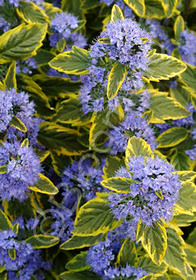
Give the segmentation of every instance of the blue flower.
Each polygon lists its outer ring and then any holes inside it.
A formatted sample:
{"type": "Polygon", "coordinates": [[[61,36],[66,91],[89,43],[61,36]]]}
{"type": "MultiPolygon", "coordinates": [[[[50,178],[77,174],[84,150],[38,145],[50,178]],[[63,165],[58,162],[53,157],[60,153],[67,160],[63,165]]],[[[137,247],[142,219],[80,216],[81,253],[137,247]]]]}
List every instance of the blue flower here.
{"type": "Polygon", "coordinates": [[[130,185],[130,193],[124,194],[121,193],[117,194],[111,194],[109,197],[110,204],[114,214],[119,219],[131,219],[135,222],[139,222],[140,218],[146,225],[151,225],[154,221],[158,221],[159,219],[170,220],[172,216],[172,209],[178,198],[178,192],[181,186],[177,175],[173,174],[174,170],[171,164],[157,157],[155,158],[145,158],[141,156],[131,158],[128,164],[128,170],[124,168],[119,169],[115,176],[123,176],[134,180],[135,182],[130,185]]]}
{"type": "Polygon", "coordinates": [[[120,241],[121,240],[118,240],[119,246],[117,250],[116,249],[116,241],[115,239],[111,239],[110,235],[104,242],[100,242],[89,249],[86,261],[90,266],[92,271],[101,276],[103,277],[101,278],[105,280],[116,279],[124,279],[124,280],[130,277],[135,277],[132,279],[139,279],[147,274],[146,272],[139,268],[135,268],[129,265],[125,267],[117,266],[119,267],[114,267],[113,264],[115,262],[115,258],[118,253],[121,246],[120,241]]]}
{"type": "Polygon", "coordinates": [[[17,93],[15,89],[9,89],[11,90],[0,91],[0,132],[1,132],[5,131],[8,127],[9,123],[12,119],[13,115],[17,117],[23,122],[27,121],[34,113],[35,112],[34,107],[34,103],[29,101],[29,97],[26,93],[22,92],[21,93],[17,93]]]}
{"type": "Polygon", "coordinates": [[[142,278],[143,277],[148,274],[142,269],[133,267],[127,264],[126,267],[115,267],[111,266],[108,270],[105,271],[105,275],[104,279],[106,280],[115,279],[120,279],[125,280],[130,278],[128,277],[132,277],[130,279],[138,280],[142,278]]]}
{"type": "Polygon", "coordinates": [[[104,105],[108,102],[108,106],[114,110],[120,104],[126,103],[125,108],[127,105],[127,100],[122,98],[129,96],[131,91],[143,87],[143,79],[142,81],[143,72],[147,70],[149,61],[147,56],[151,47],[151,42],[149,34],[141,29],[137,23],[128,18],[115,22],[109,22],[106,27],[105,31],[100,34],[99,39],[107,39],[109,43],[101,43],[99,40],[90,47],[90,57],[92,60],[92,64],[89,68],[89,74],[81,77],[82,84],[80,91],[80,99],[83,106],[83,110],[84,114],[95,111],[97,112],[104,109],[104,105]],[[107,88],[108,76],[112,66],[117,61],[126,66],[127,72],[125,79],[116,97],[108,101],[106,94],[107,88]],[[145,37],[147,40],[143,41],[145,37]]]}
{"type": "Polygon", "coordinates": [[[1,17],[0,18],[0,29],[4,30],[2,31],[4,32],[8,31],[10,28],[10,23],[9,23],[4,19],[1,17]]]}
{"type": "Polygon", "coordinates": [[[118,1],[110,0],[100,0],[101,3],[104,3],[109,6],[112,4],[115,4],[119,6],[123,12],[125,16],[125,17],[134,18],[135,18],[135,17],[134,13],[133,13],[131,8],[127,5],[125,4],[123,0],[116,0],[118,1]]]}
{"type": "MultiPolygon", "coordinates": [[[[109,132],[110,136],[109,139],[106,144],[107,147],[111,147],[111,149],[110,153],[114,155],[118,153],[119,152],[125,152],[127,145],[128,140],[132,135],[142,138],[148,142],[148,144],[150,144],[153,149],[156,148],[156,140],[153,129],[150,126],[147,122],[145,118],[142,118],[141,114],[133,111],[130,111],[125,117],[123,121],[121,122],[119,126],[115,127],[109,132]]],[[[141,106],[140,109],[142,108],[141,106]]]]}
{"type": "Polygon", "coordinates": [[[181,45],[179,46],[179,50],[181,57],[182,60],[190,64],[195,65],[196,65],[196,51],[195,47],[196,43],[196,37],[194,33],[187,30],[184,30],[180,35],[180,41],[181,45]]]}
{"type": "MultiPolygon", "coordinates": [[[[6,2],[10,3],[8,4],[15,6],[13,7],[18,7],[19,5],[20,0],[9,0],[5,1],[7,0],[3,0],[1,1],[0,2],[0,6],[1,6],[6,2]]],[[[41,6],[44,1],[45,0],[23,0],[26,2],[32,2],[40,6],[41,6]]]]}
{"type": "Polygon", "coordinates": [[[23,73],[31,75],[33,70],[37,69],[37,64],[34,58],[32,57],[24,61],[18,61],[16,67],[16,73],[23,73]]]}
{"type": "Polygon", "coordinates": [[[91,156],[86,158],[79,160],[81,161],[74,161],[71,166],[67,167],[63,173],[62,180],[62,182],[72,188],[77,187],[78,187],[82,190],[84,197],[88,200],[93,199],[91,198],[95,197],[96,192],[100,192],[104,190],[106,190],[101,186],[100,182],[102,181],[103,171],[103,167],[105,164],[105,160],[103,157],[97,165],[96,162],[97,159],[90,155],[91,156]]]}
{"type": "Polygon", "coordinates": [[[104,242],[99,242],[99,243],[95,245],[90,248],[87,257],[87,262],[91,267],[92,270],[96,273],[102,276],[104,276],[104,271],[105,271],[110,267],[111,261],[115,260],[115,256],[113,252],[112,253],[111,242],[112,241],[108,240],[104,242]]]}
{"type": "Polygon", "coordinates": [[[21,280],[30,280],[36,271],[39,271],[40,269],[49,270],[51,267],[51,263],[43,261],[41,257],[41,250],[34,250],[30,244],[23,241],[18,240],[16,235],[13,231],[9,230],[7,231],[0,231],[0,266],[4,266],[8,273],[8,280],[14,280],[12,279],[21,280]],[[13,261],[10,257],[8,253],[8,249],[14,249],[16,252],[16,257],[13,261]]]}
{"type": "Polygon", "coordinates": [[[31,147],[27,147],[25,146],[21,147],[19,142],[10,143],[6,142],[3,142],[0,148],[0,165],[5,165],[7,168],[7,173],[3,174],[0,174],[0,195],[1,199],[5,199],[10,200],[12,197],[22,201],[26,199],[28,190],[28,185],[33,185],[37,182],[38,178],[38,173],[41,172],[41,167],[38,156],[35,153],[31,147]]]}
{"type": "Polygon", "coordinates": [[[60,12],[62,13],[57,13],[55,17],[51,22],[52,31],[55,33],[50,36],[50,44],[51,46],[56,48],[57,44],[59,40],[64,38],[66,42],[65,50],[66,49],[67,50],[71,49],[73,45],[77,46],[78,47],[83,48],[85,47],[87,43],[85,37],[81,34],[75,31],[79,26],[79,23],[78,18],[71,14],[66,12],[60,12]]]}
{"type": "Polygon", "coordinates": [[[50,234],[52,235],[57,236],[61,239],[61,242],[64,242],[71,237],[72,233],[74,229],[74,219],[78,201],[80,196],[81,196],[81,192],[76,189],[71,189],[67,187],[64,183],[63,183],[59,185],[59,191],[61,194],[61,201],[59,202],[55,201],[51,207],[49,214],[51,214],[53,221],[51,225],[52,232],[51,230],[50,234]]]}

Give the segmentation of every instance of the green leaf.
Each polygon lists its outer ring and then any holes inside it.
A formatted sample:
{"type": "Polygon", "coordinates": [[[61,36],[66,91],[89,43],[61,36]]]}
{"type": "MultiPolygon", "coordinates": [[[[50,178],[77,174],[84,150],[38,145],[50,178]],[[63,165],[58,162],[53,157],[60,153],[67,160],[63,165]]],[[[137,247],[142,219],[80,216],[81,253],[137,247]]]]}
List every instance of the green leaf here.
{"type": "Polygon", "coordinates": [[[189,157],[184,151],[180,151],[176,150],[174,154],[171,158],[171,162],[176,170],[190,170],[192,166],[192,165],[191,161],[189,157]]]}
{"type": "Polygon", "coordinates": [[[183,105],[181,106],[187,107],[188,105],[191,101],[191,89],[185,86],[179,85],[175,88],[170,88],[171,97],[175,99],[181,104],[183,105]]]}
{"type": "Polygon", "coordinates": [[[61,3],[61,8],[62,10],[70,13],[76,15],[74,16],[79,16],[79,14],[81,18],[83,11],[81,7],[83,1],[77,0],[71,0],[73,1],[67,0],[62,0],[61,3]]]}
{"type": "Polygon", "coordinates": [[[179,236],[175,230],[171,228],[167,228],[167,244],[168,242],[166,253],[164,259],[170,268],[171,268],[175,271],[183,274],[186,275],[185,260],[185,253],[183,249],[184,243],[183,239],[179,236]]]}
{"type": "Polygon", "coordinates": [[[134,182],[136,182],[132,179],[119,177],[114,177],[102,181],[101,184],[108,189],[112,190],[119,193],[130,193],[130,185],[134,182]]]}
{"type": "MultiPolygon", "coordinates": [[[[116,125],[118,125],[121,120],[123,119],[124,113],[120,110],[118,110],[112,111],[108,108],[101,112],[95,113],[93,118],[92,120],[92,124],[90,128],[89,139],[89,143],[90,147],[97,151],[100,151],[99,146],[103,144],[105,142],[108,137],[108,131],[116,125]]],[[[107,152],[111,149],[108,147],[104,147],[101,151],[102,153],[103,151],[107,152]]]]}
{"type": "Polygon", "coordinates": [[[17,85],[15,71],[16,63],[17,62],[13,61],[10,66],[8,70],[5,78],[4,83],[7,89],[17,88],[17,85]]]}
{"type": "Polygon", "coordinates": [[[25,240],[26,243],[30,243],[34,249],[36,249],[49,248],[54,246],[59,243],[59,238],[54,236],[46,235],[38,234],[40,235],[34,235],[30,237],[25,240]]]}
{"type": "MultiPolygon", "coordinates": [[[[82,120],[82,111],[81,104],[79,100],[75,98],[71,98],[69,99],[64,101],[60,103],[57,109],[57,112],[53,120],[56,121],[64,123],[69,123],[74,124],[74,123],[79,121],[82,120]]],[[[85,121],[85,118],[84,119],[85,121]]]]}
{"type": "Polygon", "coordinates": [[[56,13],[61,13],[62,11],[60,8],[56,7],[52,4],[47,2],[43,2],[42,4],[44,8],[45,12],[51,20],[56,16],[56,13]]]}
{"type": "Polygon", "coordinates": [[[57,51],[59,52],[63,52],[65,48],[66,44],[66,40],[63,38],[62,38],[57,42],[56,47],[57,51]]]}
{"type": "Polygon", "coordinates": [[[7,272],[2,272],[4,273],[0,273],[0,280],[7,280],[7,272]]]}
{"type": "Polygon", "coordinates": [[[29,140],[30,139],[26,138],[22,141],[21,146],[21,148],[25,146],[28,147],[29,147],[29,140]]]}
{"type": "Polygon", "coordinates": [[[125,165],[124,160],[120,159],[119,157],[113,156],[108,156],[106,159],[106,164],[103,168],[103,179],[105,180],[109,178],[114,177],[115,174],[118,169],[123,166],[124,167],[125,165]]]}
{"type": "Polygon", "coordinates": [[[195,66],[187,65],[187,68],[185,72],[184,72],[180,75],[180,79],[184,84],[193,89],[196,89],[196,68],[195,66]]]}
{"type": "Polygon", "coordinates": [[[97,275],[94,273],[90,271],[76,272],[71,272],[67,271],[69,272],[65,272],[60,275],[60,278],[63,280],[101,280],[101,278],[97,275]]]}
{"type": "Polygon", "coordinates": [[[47,147],[49,150],[54,151],[59,155],[63,154],[64,155],[70,156],[75,155],[81,155],[85,150],[85,149],[82,144],[80,144],[79,140],[82,139],[82,136],[77,130],[69,128],[50,122],[44,122],[41,126],[38,137],[40,143],[47,147]]]}
{"type": "MultiPolygon", "coordinates": [[[[7,269],[4,266],[0,266],[0,274],[7,269]]],[[[1,276],[1,275],[0,275],[1,276]]],[[[1,278],[0,279],[1,279],[1,278]]]]}
{"type": "Polygon", "coordinates": [[[114,98],[117,94],[125,78],[126,72],[126,66],[117,62],[113,65],[113,66],[110,72],[108,77],[107,90],[107,95],[108,99],[110,99],[114,98]]]}
{"type": "Polygon", "coordinates": [[[33,77],[36,82],[41,88],[45,94],[49,97],[54,97],[52,98],[60,97],[62,98],[75,96],[79,91],[81,84],[79,81],[75,82],[68,78],[54,77],[50,77],[46,75],[36,75],[33,77]]]}
{"type": "Polygon", "coordinates": [[[2,165],[1,167],[0,165],[0,174],[4,174],[7,173],[7,166],[6,165],[2,165]]]}
{"type": "Polygon", "coordinates": [[[12,121],[11,119],[10,125],[14,127],[22,132],[27,132],[27,129],[25,125],[18,117],[14,116],[13,115],[12,121]]]}
{"type": "Polygon", "coordinates": [[[138,259],[137,256],[136,246],[134,242],[129,238],[126,238],[123,243],[118,254],[117,259],[117,263],[121,264],[122,266],[126,266],[128,264],[132,266],[136,266],[134,265],[136,264],[138,259]]]}
{"type": "Polygon", "coordinates": [[[62,244],[60,248],[64,250],[72,250],[79,249],[92,246],[101,241],[102,234],[98,234],[100,235],[92,236],[81,236],[73,235],[72,237],[62,244]]]}
{"type": "Polygon", "coordinates": [[[187,244],[186,243],[185,252],[187,256],[187,260],[192,267],[196,267],[196,248],[194,246],[187,244]]]}
{"type": "Polygon", "coordinates": [[[0,229],[1,231],[8,230],[12,230],[12,225],[10,221],[4,212],[0,209],[0,229]]]}
{"type": "Polygon", "coordinates": [[[152,262],[151,258],[149,258],[146,254],[145,256],[141,256],[140,260],[139,261],[138,266],[142,268],[142,269],[148,273],[153,273],[153,276],[163,274],[167,271],[167,265],[163,262],[159,265],[156,264],[152,262]]]}
{"type": "Polygon", "coordinates": [[[21,17],[25,22],[30,23],[40,23],[44,24],[45,23],[49,23],[50,21],[49,17],[45,14],[44,10],[42,9],[37,5],[32,2],[26,2],[22,1],[19,6],[16,10],[20,18],[21,17]]]}
{"type": "Polygon", "coordinates": [[[102,198],[98,197],[95,198],[89,201],[81,207],[76,217],[75,224],[75,228],[73,234],[75,234],[79,236],[86,236],[90,235],[94,236],[99,234],[102,233],[106,233],[120,225],[120,223],[115,217],[110,207],[110,203],[106,200],[102,198]]]}
{"type": "Polygon", "coordinates": [[[148,78],[149,80],[158,82],[160,80],[169,80],[169,78],[171,78],[181,74],[182,73],[186,70],[186,65],[182,61],[175,58],[171,56],[164,54],[155,53],[149,57],[149,62],[148,69],[144,74],[144,76],[148,78]]]}
{"type": "Polygon", "coordinates": [[[34,191],[37,192],[46,194],[51,195],[57,194],[58,192],[58,188],[56,187],[55,186],[50,179],[43,175],[44,174],[39,174],[39,178],[37,182],[37,183],[34,184],[34,186],[30,186],[29,188],[34,191]]]}
{"type": "Polygon", "coordinates": [[[194,213],[191,214],[193,215],[188,214],[184,214],[176,215],[174,217],[174,221],[178,226],[183,227],[187,227],[191,225],[191,223],[192,223],[196,222],[196,212],[194,213]]]}
{"type": "Polygon", "coordinates": [[[22,24],[13,29],[10,30],[6,32],[2,35],[0,37],[0,63],[5,63],[9,62],[13,60],[24,60],[30,57],[35,55],[37,50],[42,46],[42,42],[46,35],[47,28],[46,24],[35,23],[33,24],[27,24],[29,25],[22,24]]]}
{"type": "Polygon", "coordinates": [[[178,0],[161,0],[163,4],[163,7],[167,16],[167,17],[171,17],[173,13],[174,13],[176,8],[178,4],[178,0]]]}
{"type": "Polygon", "coordinates": [[[85,50],[75,46],[73,46],[72,51],[68,51],[58,55],[53,59],[51,60],[49,64],[50,66],[51,67],[61,72],[63,72],[67,74],[81,75],[88,74],[88,68],[90,65],[90,61],[88,57],[88,51],[85,50]]]}
{"type": "Polygon", "coordinates": [[[175,38],[177,41],[180,40],[180,34],[184,31],[185,27],[185,25],[183,17],[180,15],[176,18],[174,25],[174,30],[175,38]]]}
{"type": "Polygon", "coordinates": [[[163,3],[158,0],[145,0],[145,13],[144,17],[147,18],[151,19],[153,18],[157,19],[161,19],[166,17],[165,9],[164,8],[163,3]]]}
{"type": "Polygon", "coordinates": [[[178,201],[175,203],[184,209],[187,210],[192,211],[196,211],[196,202],[195,204],[196,198],[196,187],[194,183],[189,181],[187,182],[182,183],[182,186],[179,191],[178,201]]]}
{"type": "Polygon", "coordinates": [[[143,0],[136,0],[138,1],[132,0],[124,0],[124,1],[138,16],[143,17],[143,16],[145,13],[145,1],[143,0]]]}
{"type": "Polygon", "coordinates": [[[39,85],[33,81],[31,77],[23,74],[19,74],[17,77],[17,80],[19,80],[20,86],[23,89],[21,90],[27,91],[30,96],[30,97],[34,102],[36,111],[41,118],[47,118],[47,119],[54,115],[55,111],[54,112],[54,108],[51,108],[49,101],[47,97],[43,92],[39,85]]]}
{"type": "Polygon", "coordinates": [[[174,173],[177,174],[179,176],[179,180],[182,181],[193,181],[196,177],[196,172],[192,171],[178,171],[174,173]]]}
{"type": "Polygon", "coordinates": [[[158,148],[166,148],[175,146],[184,141],[188,136],[188,131],[186,128],[182,127],[173,127],[165,131],[157,138],[158,148]]]}
{"type": "Polygon", "coordinates": [[[111,20],[112,22],[119,21],[124,19],[124,16],[122,11],[118,5],[114,5],[112,8],[111,15],[111,20]]]}
{"type": "Polygon", "coordinates": [[[140,234],[140,238],[136,240],[141,242],[144,248],[147,252],[149,256],[155,264],[156,264],[160,265],[162,262],[166,252],[167,244],[167,236],[165,227],[159,222],[154,222],[152,226],[149,226],[143,227],[143,234],[140,234]]]}
{"type": "Polygon", "coordinates": [[[8,254],[11,260],[15,260],[16,258],[16,250],[14,249],[8,249],[8,254]]]}
{"type": "Polygon", "coordinates": [[[148,144],[142,139],[134,136],[129,139],[125,154],[125,160],[128,164],[130,158],[140,156],[145,156],[150,157],[152,153],[151,149],[149,144],[148,144]]]}
{"type": "Polygon", "coordinates": [[[86,258],[88,253],[88,251],[84,251],[77,255],[69,261],[66,265],[66,269],[70,270],[71,271],[77,271],[75,272],[80,271],[88,270],[90,269],[90,265],[86,262],[86,258]]]}
{"type": "MultiPolygon", "coordinates": [[[[38,50],[36,55],[32,58],[35,60],[38,67],[48,65],[49,61],[53,59],[55,56],[54,54],[47,50],[41,48],[41,49],[38,50]]],[[[48,76],[47,76],[49,78],[53,78],[48,76]]],[[[35,77],[34,75],[33,78],[35,77]]]]}
{"type": "Polygon", "coordinates": [[[150,120],[150,122],[154,122],[156,123],[161,121],[162,120],[166,120],[170,119],[175,120],[180,118],[187,117],[190,115],[190,112],[186,110],[183,106],[172,98],[167,96],[167,95],[168,94],[159,92],[157,93],[152,93],[150,99],[150,111],[152,112],[152,116],[150,120]],[[153,120],[155,117],[155,121],[153,120]]]}

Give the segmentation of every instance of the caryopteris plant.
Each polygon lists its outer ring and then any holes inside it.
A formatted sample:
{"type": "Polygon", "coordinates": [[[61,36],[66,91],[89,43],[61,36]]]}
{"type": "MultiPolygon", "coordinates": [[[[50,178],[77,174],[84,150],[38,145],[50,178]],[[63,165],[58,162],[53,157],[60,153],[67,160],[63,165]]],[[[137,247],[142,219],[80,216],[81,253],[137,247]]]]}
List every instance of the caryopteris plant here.
{"type": "Polygon", "coordinates": [[[193,0],[25,0],[0,0],[0,280],[181,280],[194,280],[196,276],[196,84],[196,41],[194,20],[195,14],[195,4],[193,0]]]}

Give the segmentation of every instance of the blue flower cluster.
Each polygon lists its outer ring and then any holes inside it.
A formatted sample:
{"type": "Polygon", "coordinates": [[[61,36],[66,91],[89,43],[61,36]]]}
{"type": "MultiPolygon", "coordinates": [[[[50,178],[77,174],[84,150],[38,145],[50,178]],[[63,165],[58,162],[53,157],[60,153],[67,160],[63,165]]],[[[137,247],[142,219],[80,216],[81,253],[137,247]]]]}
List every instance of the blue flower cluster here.
{"type": "Polygon", "coordinates": [[[194,33],[187,30],[184,30],[180,35],[180,41],[179,52],[181,56],[181,59],[186,62],[193,65],[196,65],[196,51],[195,47],[196,43],[196,37],[194,33]]]}
{"type": "Polygon", "coordinates": [[[52,206],[49,212],[50,212],[53,219],[53,223],[51,225],[52,230],[51,235],[58,236],[61,240],[61,242],[64,242],[72,236],[72,232],[74,229],[74,218],[77,205],[80,195],[81,197],[81,192],[75,189],[74,190],[66,188],[64,183],[63,183],[59,185],[60,192],[61,190],[61,195],[62,199],[60,203],[55,201],[52,206]]]}
{"type": "Polygon", "coordinates": [[[133,13],[131,8],[125,4],[126,3],[122,0],[116,0],[118,1],[110,0],[100,0],[101,3],[104,3],[109,6],[112,4],[114,4],[118,5],[123,12],[125,17],[133,18],[135,17],[134,13],[133,13]]]}
{"type": "Polygon", "coordinates": [[[37,69],[37,64],[34,58],[32,57],[24,61],[18,61],[16,67],[16,73],[23,73],[31,75],[33,71],[33,70],[37,69]]]}
{"type": "Polygon", "coordinates": [[[7,22],[4,18],[0,17],[0,31],[2,28],[3,32],[4,32],[8,31],[10,28],[10,23],[7,22]]]}
{"type": "Polygon", "coordinates": [[[105,164],[105,159],[103,158],[97,163],[95,162],[99,159],[90,156],[82,159],[82,157],[80,161],[74,161],[71,166],[67,167],[64,171],[62,177],[62,183],[72,188],[80,187],[78,188],[80,188],[82,192],[84,197],[88,200],[92,199],[96,194],[96,192],[100,192],[104,190],[100,183],[102,181],[103,171],[103,167],[105,164]]]}
{"type": "Polygon", "coordinates": [[[136,113],[134,112],[130,112],[125,118],[121,124],[110,131],[110,137],[106,145],[111,148],[110,154],[116,155],[119,152],[125,152],[127,145],[128,139],[132,136],[136,136],[142,138],[147,141],[148,145],[149,143],[153,149],[156,148],[156,139],[154,134],[154,130],[148,124],[146,120],[136,113]]]}
{"type": "MultiPolygon", "coordinates": [[[[0,0],[0,6],[1,6],[5,5],[3,4],[7,2],[8,3],[11,5],[15,6],[13,7],[18,7],[19,5],[20,0],[0,0]]],[[[41,6],[44,1],[45,0],[22,0],[25,2],[30,2],[28,3],[32,2],[36,4],[41,6]]]]}
{"type": "Polygon", "coordinates": [[[128,164],[128,168],[121,168],[117,171],[116,176],[133,179],[135,182],[130,185],[130,193],[126,194],[111,194],[109,197],[111,208],[116,217],[120,220],[132,219],[137,222],[141,219],[147,225],[152,225],[153,222],[162,218],[167,221],[171,219],[172,215],[172,209],[178,198],[178,192],[181,186],[177,175],[173,174],[174,170],[172,165],[157,157],[153,158],[146,158],[141,156],[131,158],[128,164]]]}
{"type": "Polygon", "coordinates": [[[40,270],[49,270],[51,267],[51,263],[43,261],[41,257],[41,250],[34,250],[30,244],[25,242],[26,241],[21,241],[17,240],[16,234],[11,230],[6,230],[4,231],[0,231],[0,266],[4,266],[8,273],[8,280],[30,280],[33,274],[37,277],[36,279],[42,280],[43,276],[40,270]],[[13,258],[8,252],[14,250],[15,252],[15,257],[13,258]]]}
{"type": "MultiPolygon", "coordinates": [[[[83,110],[84,114],[92,111],[97,112],[103,110],[106,97],[106,92],[108,76],[110,70],[113,63],[116,61],[127,66],[127,73],[118,95],[121,95],[125,97],[130,94],[131,90],[141,88],[143,84],[142,76],[144,71],[148,69],[148,53],[151,47],[151,41],[148,33],[142,30],[136,22],[129,19],[125,19],[115,22],[109,22],[106,27],[105,31],[101,33],[97,42],[91,46],[90,52],[90,56],[92,60],[92,64],[89,68],[89,74],[80,78],[83,84],[80,91],[80,99],[83,106],[83,110]],[[110,41],[102,44],[101,40],[105,40],[103,39],[110,41]]],[[[118,102],[113,102],[113,104],[118,104],[118,102]]],[[[119,98],[116,96],[115,100],[119,98]]]]}
{"type": "Polygon", "coordinates": [[[73,44],[74,45],[83,48],[85,47],[87,43],[85,37],[81,34],[75,31],[79,26],[79,23],[78,18],[71,14],[66,12],[60,12],[62,13],[57,13],[55,17],[51,22],[51,26],[53,33],[50,37],[50,46],[56,48],[57,44],[59,40],[64,39],[65,41],[65,50],[70,50],[73,44]]]}
{"type": "Polygon", "coordinates": [[[102,242],[100,242],[89,249],[86,262],[90,265],[92,271],[101,276],[103,277],[101,278],[105,280],[116,279],[120,279],[124,280],[130,277],[135,280],[139,280],[140,278],[148,274],[143,270],[142,269],[133,267],[127,264],[126,267],[114,267],[113,263],[114,263],[117,254],[119,250],[115,253],[115,243],[112,242],[112,240],[108,239],[106,241],[102,242]]]}
{"type": "Polygon", "coordinates": [[[29,101],[29,95],[23,92],[18,93],[15,89],[9,89],[11,90],[0,91],[0,132],[2,133],[7,132],[7,138],[12,141],[24,138],[26,134],[18,130],[14,127],[9,125],[13,117],[15,116],[23,122],[27,128],[27,135],[26,135],[29,139],[31,145],[37,145],[37,141],[36,138],[38,134],[41,119],[34,117],[35,110],[33,101],[29,101]]]}
{"type": "Polygon", "coordinates": [[[15,142],[11,143],[7,142],[3,142],[0,147],[0,167],[5,166],[7,171],[0,175],[0,197],[3,201],[5,199],[9,200],[12,198],[16,198],[21,201],[27,198],[27,194],[29,190],[27,185],[33,185],[37,182],[38,178],[38,174],[40,173],[42,169],[38,157],[35,153],[31,147],[21,146],[21,142],[15,142]]]}
{"type": "MultiPolygon", "coordinates": [[[[131,136],[135,136],[140,137],[147,141],[147,143],[151,145],[152,149],[156,149],[156,140],[154,131],[148,123],[146,119],[141,116],[150,105],[150,94],[146,91],[139,95],[139,101],[136,101],[140,104],[136,108],[136,105],[131,99],[127,98],[123,98],[125,116],[122,122],[118,126],[114,126],[112,130],[110,130],[109,135],[109,139],[105,146],[111,147],[110,153],[114,155],[120,152],[124,152],[126,149],[128,140],[131,136]]],[[[132,95],[132,97],[137,98],[138,96],[132,95]]]]}

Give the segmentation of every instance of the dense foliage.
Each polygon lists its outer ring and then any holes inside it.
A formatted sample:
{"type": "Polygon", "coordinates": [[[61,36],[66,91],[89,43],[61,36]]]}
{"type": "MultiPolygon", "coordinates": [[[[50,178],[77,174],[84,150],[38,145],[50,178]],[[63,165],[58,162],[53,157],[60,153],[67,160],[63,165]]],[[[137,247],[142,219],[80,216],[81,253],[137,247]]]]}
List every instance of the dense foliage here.
{"type": "Polygon", "coordinates": [[[0,0],[0,280],[140,280],[194,280],[196,276],[196,85],[196,38],[194,21],[196,6],[193,0],[66,0],[0,0]]]}

